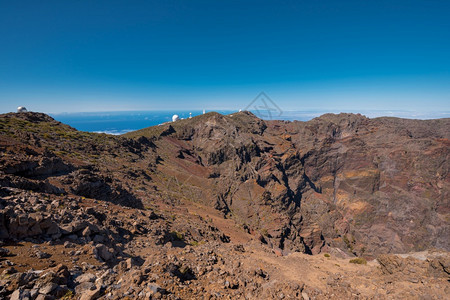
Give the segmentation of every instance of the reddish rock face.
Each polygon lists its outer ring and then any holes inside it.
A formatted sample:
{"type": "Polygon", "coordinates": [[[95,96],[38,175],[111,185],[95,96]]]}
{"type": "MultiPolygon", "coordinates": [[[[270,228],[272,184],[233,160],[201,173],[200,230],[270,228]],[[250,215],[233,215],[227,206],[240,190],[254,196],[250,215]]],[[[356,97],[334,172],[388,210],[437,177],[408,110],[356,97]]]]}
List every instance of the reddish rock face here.
{"type": "Polygon", "coordinates": [[[369,119],[360,115],[346,114],[334,115],[330,114],[305,122],[261,121],[250,113],[245,112],[226,116],[211,113],[200,120],[181,121],[169,136],[160,136],[147,130],[130,133],[128,137],[148,136],[156,137],[157,150],[165,160],[158,168],[181,177],[192,177],[184,186],[203,189],[198,200],[214,206],[241,223],[252,232],[266,233],[263,238],[276,248],[318,253],[330,247],[337,247],[356,254],[371,254],[420,250],[432,247],[450,249],[450,228],[446,220],[449,216],[449,145],[450,119],[424,121],[393,118],[369,119]],[[185,153],[181,159],[173,153],[185,153]]]}

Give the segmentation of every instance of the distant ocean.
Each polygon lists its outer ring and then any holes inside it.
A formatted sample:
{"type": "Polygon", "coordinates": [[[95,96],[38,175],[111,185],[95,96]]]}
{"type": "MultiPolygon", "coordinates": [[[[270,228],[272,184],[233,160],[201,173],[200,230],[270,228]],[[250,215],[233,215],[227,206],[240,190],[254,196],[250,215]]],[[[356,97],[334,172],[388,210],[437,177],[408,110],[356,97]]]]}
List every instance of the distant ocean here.
{"type": "MultiPolygon", "coordinates": [[[[55,119],[63,123],[70,125],[78,130],[83,131],[102,133],[117,135],[171,121],[174,114],[176,114],[181,118],[188,118],[190,111],[179,111],[175,112],[165,111],[120,111],[118,112],[100,112],[78,113],[71,113],[49,114],[55,119]]],[[[193,116],[201,114],[201,111],[191,111],[193,116]]],[[[232,112],[230,111],[218,111],[227,114],[232,112]]]]}
{"type": "MultiPolygon", "coordinates": [[[[197,111],[133,111],[111,112],[68,113],[64,113],[50,114],[52,117],[61,122],[69,125],[81,131],[104,133],[118,135],[171,121],[174,114],[178,114],[180,118],[188,118],[190,113],[194,116],[202,114],[202,111],[197,111]]],[[[446,118],[450,117],[450,112],[418,112],[396,111],[361,111],[360,113],[369,117],[391,116],[395,117],[419,119],[425,119],[446,118]]],[[[313,111],[284,111],[280,114],[269,115],[262,112],[254,111],[253,113],[263,119],[271,119],[307,121],[326,113],[340,113],[337,111],[330,111],[317,110],[313,111]]],[[[236,111],[226,110],[216,110],[222,114],[230,114],[236,111]]]]}

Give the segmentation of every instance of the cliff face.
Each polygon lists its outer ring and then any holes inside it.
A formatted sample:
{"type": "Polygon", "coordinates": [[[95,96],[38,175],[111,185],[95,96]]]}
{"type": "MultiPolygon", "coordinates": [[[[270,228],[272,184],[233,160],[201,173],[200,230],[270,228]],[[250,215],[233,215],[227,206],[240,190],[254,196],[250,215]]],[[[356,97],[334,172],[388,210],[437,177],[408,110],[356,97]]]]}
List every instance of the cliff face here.
{"type": "Polygon", "coordinates": [[[242,227],[274,247],[286,251],[296,250],[314,254],[335,247],[360,255],[423,250],[432,247],[450,249],[449,204],[449,153],[450,119],[424,121],[393,118],[369,119],[363,116],[350,114],[325,115],[308,122],[263,121],[247,112],[224,116],[213,113],[189,120],[184,120],[171,125],[171,134],[164,135],[148,130],[129,133],[128,137],[145,136],[154,140],[157,152],[163,158],[156,168],[184,182],[180,192],[191,200],[213,205],[227,216],[236,220],[242,227]]]}
{"type": "Polygon", "coordinates": [[[449,139],[449,120],[423,121],[382,118],[370,120],[360,116],[349,115],[329,116],[325,115],[310,122],[290,124],[293,144],[304,154],[300,159],[303,163],[305,173],[315,185],[320,193],[315,193],[309,190],[304,193],[303,206],[301,210],[306,222],[318,225],[327,241],[332,240],[331,244],[342,248],[344,243],[347,248],[356,253],[376,254],[384,252],[405,252],[435,247],[449,249],[449,183],[448,171],[449,139]]]}
{"type": "Polygon", "coordinates": [[[312,254],[337,251],[369,256],[384,253],[398,253],[423,250],[434,247],[450,250],[449,156],[450,152],[450,119],[422,121],[391,118],[369,119],[363,116],[350,114],[325,115],[307,122],[262,121],[247,111],[226,116],[211,113],[194,118],[132,132],[120,137],[79,132],[42,114],[30,113],[1,115],[0,121],[0,149],[2,153],[0,164],[0,185],[46,193],[76,195],[136,208],[150,207],[160,202],[175,206],[198,204],[213,207],[222,212],[224,217],[232,219],[240,228],[282,253],[298,251],[312,254]]]}

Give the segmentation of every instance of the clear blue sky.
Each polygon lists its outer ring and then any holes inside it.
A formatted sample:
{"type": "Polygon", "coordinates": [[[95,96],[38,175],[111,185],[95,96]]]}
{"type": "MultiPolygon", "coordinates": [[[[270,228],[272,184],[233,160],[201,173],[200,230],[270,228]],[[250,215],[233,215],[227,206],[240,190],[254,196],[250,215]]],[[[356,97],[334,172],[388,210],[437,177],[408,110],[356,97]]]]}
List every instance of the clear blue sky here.
{"type": "Polygon", "coordinates": [[[13,111],[20,104],[37,111],[54,112],[172,109],[237,109],[245,107],[260,91],[264,91],[284,110],[322,109],[327,110],[422,110],[450,111],[450,1],[443,0],[373,1],[194,1],[98,1],[22,1],[0,0],[0,112],[13,111]]]}

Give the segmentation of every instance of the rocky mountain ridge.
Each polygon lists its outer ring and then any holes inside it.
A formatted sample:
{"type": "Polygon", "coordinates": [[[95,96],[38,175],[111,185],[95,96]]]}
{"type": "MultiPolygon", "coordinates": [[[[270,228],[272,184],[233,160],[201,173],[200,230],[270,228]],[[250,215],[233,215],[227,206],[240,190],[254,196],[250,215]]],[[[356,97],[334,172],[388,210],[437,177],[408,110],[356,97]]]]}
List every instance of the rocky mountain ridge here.
{"type": "Polygon", "coordinates": [[[190,185],[193,189],[206,186],[210,187],[213,197],[198,197],[240,222],[250,231],[266,233],[264,239],[280,249],[317,253],[327,244],[359,254],[418,251],[433,247],[449,249],[448,209],[449,205],[448,189],[449,119],[424,121],[389,118],[369,119],[360,115],[343,114],[339,115],[325,115],[308,122],[263,121],[248,113],[238,113],[230,116],[215,114],[205,115],[203,120],[185,120],[159,128],[164,134],[143,130],[127,134],[130,138],[141,136],[153,139],[158,149],[171,148],[171,156],[164,150],[160,169],[169,169],[182,177],[187,175],[198,178],[201,183],[190,185]],[[190,170],[209,174],[199,174],[190,170]]]}
{"type": "MultiPolygon", "coordinates": [[[[408,289],[417,290],[414,285],[420,281],[431,285],[427,292],[439,297],[441,284],[448,290],[450,236],[449,173],[450,119],[421,121],[392,118],[371,119],[355,114],[325,115],[307,122],[263,121],[246,111],[225,116],[213,113],[144,129],[119,136],[80,132],[42,113],[0,114],[0,238],[4,244],[0,296],[15,299],[27,299],[90,296],[84,299],[158,298],[185,299],[207,294],[212,298],[280,298],[279,292],[288,298],[360,297],[390,297],[384,293],[369,291],[361,286],[341,285],[326,259],[318,260],[313,256],[298,257],[299,253],[328,255],[336,264],[355,256],[379,259],[369,264],[366,276],[382,282],[394,274],[406,274],[408,289]],[[322,286],[322,280],[314,277],[308,283],[281,272],[287,262],[296,265],[301,261],[306,265],[318,263],[331,284],[322,286]],[[431,250],[424,263],[391,254],[431,250]],[[30,271],[33,265],[53,273],[47,281],[30,271]],[[295,283],[296,289],[276,282],[280,280],[295,283]],[[421,276],[411,277],[404,271],[412,269],[421,276]],[[22,284],[26,276],[30,284],[22,284]]],[[[392,291],[398,297],[406,290],[392,291]]]]}

